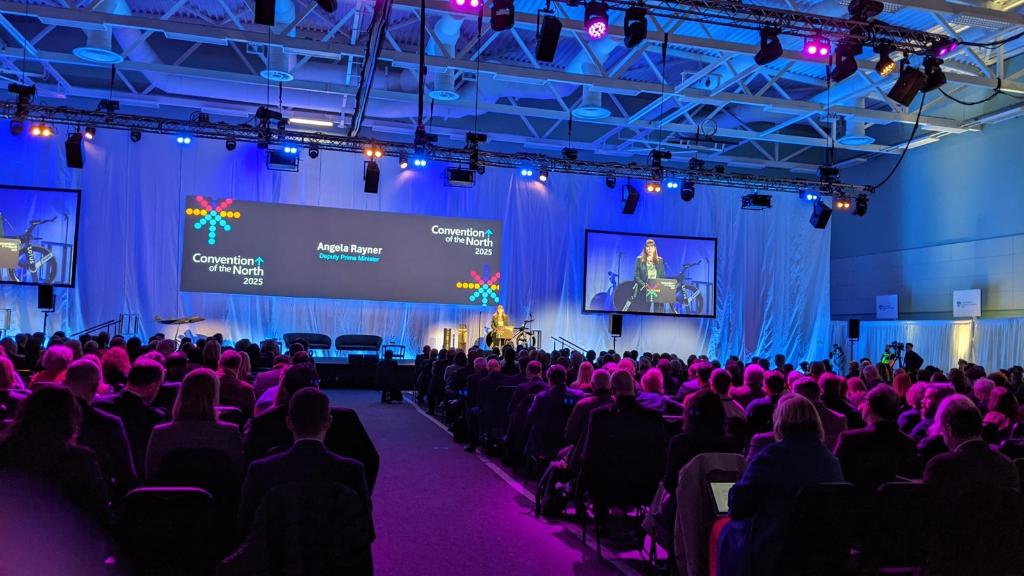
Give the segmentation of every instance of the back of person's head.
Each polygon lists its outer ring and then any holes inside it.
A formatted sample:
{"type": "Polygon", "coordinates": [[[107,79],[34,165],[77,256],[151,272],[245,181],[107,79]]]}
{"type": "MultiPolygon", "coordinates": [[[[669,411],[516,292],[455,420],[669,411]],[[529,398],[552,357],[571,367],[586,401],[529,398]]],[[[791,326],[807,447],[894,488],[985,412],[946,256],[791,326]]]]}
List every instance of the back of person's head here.
{"type": "Polygon", "coordinates": [[[74,361],[74,352],[66,346],[62,345],[57,345],[47,348],[42,358],[42,366],[44,370],[55,373],[64,371],[74,361]]]}
{"type": "Polygon", "coordinates": [[[202,351],[203,365],[209,368],[214,369],[218,367],[222,349],[220,343],[215,339],[208,339],[203,346],[202,351]]]}
{"type": "Polygon", "coordinates": [[[138,391],[150,391],[155,392],[163,382],[165,371],[162,365],[154,361],[140,357],[132,366],[128,375],[128,386],[138,391]]]}
{"type": "Polygon", "coordinates": [[[873,364],[869,364],[862,367],[861,371],[862,379],[869,385],[876,383],[881,379],[877,367],[873,364]]]}
{"type": "Polygon", "coordinates": [[[95,362],[83,358],[75,361],[68,367],[63,384],[71,391],[73,395],[87,401],[91,401],[95,395],[102,380],[100,370],[95,362]]]}
{"type": "Polygon", "coordinates": [[[181,352],[172,352],[166,356],[164,364],[166,369],[183,369],[187,366],[188,360],[186,355],[181,352]]]}
{"type": "Polygon", "coordinates": [[[630,374],[631,377],[635,376],[637,367],[632,358],[627,356],[618,361],[617,365],[617,369],[625,371],[630,374]]]}
{"type": "Polygon", "coordinates": [[[592,390],[597,391],[604,391],[611,390],[612,387],[611,382],[611,373],[603,369],[596,369],[592,375],[590,381],[592,390]]]}
{"type": "Polygon", "coordinates": [[[304,364],[314,364],[312,357],[308,351],[301,350],[292,355],[291,360],[291,364],[295,365],[304,364]]]}
{"type": "Polygon", "coordinates": [[[786,385],[786,377],[781,372],[773,370],[763,374],[763,384],[766,391],[770,394],[781,394],[785,391],[786,385]]]}
{"type": "Polygon", "coordinates": [[[302,363],[293,365],[286,370],[281,384],[277,398],[277,405],[283,405],[288,402],[300,390],[311,387],[316,388],[319,384],[319,376],[314,366],[307,363],[302,363]]]}
{"type": "Polygon", "coordinates": [[[996,384],[991,380],[987,378],[980,378],[975,380],[972,386],[972,390],[974,395],[980,402],[987,403],[989,397],[996,384]]]}
{"type": "Polygon", "coordinates": [[[879,384],[866,394],[866,398],[865,405],[869,414],[874,421],[894,421],[898,418],[900,410],[900,397],[893,387],[883,384],[879,384]]]}
{"type": "Polygon", "coordinates": [[[474,371],[478,372],[482,372],[487,370],[487,359],[481,356],[474,358],[473,365],[474,371]]]}
{"type": "Polygon", "coordinates": [[[16,368],[11,360],[6,356],[0,356],[0,390],[6,390],[15,388],[20,381],[17,374],[16,368]]]}
{"type": "Polygon", "coordinates": [[[176,342],[172,339],[164,339],[159,341],[156,345],[155,350],[165,356],[168,356],[176,351],[176,342]]]}
{"type": "Polygon", "coordinates": [[[466,366],[468,362],[467,356],[464,352],[460,350],[455,355],[454,359],[454,363],[459,366],[466,366]]]}
{"type": "Polygon", "coordinates": [[[912,408],[919,409],[926,390],[929,383],[919,381],[912,384],[907,391],[905,398],[906,404],[912,408]]]}
{"type": "Polygon", "coordinates": [[[922,403],[922,407],[925,413],[925,416],[931,418],[935,416],[941,401],[947,397],[955,394],[955,390],[951,384],[945,383],[931,383],[927,385],[922,403]]]}
{"type": "Polygon", "coordinates": [[[613,393],[616,397],[635,397],[635,388],[632,374],[625,370],[619,369],[614,372],[611,377],[611,382],[613,393]]]}
{"type": "Polygon", "coordinates": [[[328,397],[321,391],[315,388],[306,388],[298,391],[289,399],[288,408],[287,424],[296,438],[313,438],[321,436],[329,429],[331,422],[330,406],[328,397]]]}
{"type": "Polygon", "coordinates": [[[496,359],[491,359],[486,361],[486,367],[489,372],[500,372],[501,368],[500,362],[496,359]]]}
{"type": "Polygon", "coordinates": [[[661,370],[649,369],[644,372],[640,383],[643,390],[649,393],[663,394],[664,389],[664,378],[661,370]]]}
{"type": "Polygon", "coordinates": [[[760,389],[764,380],[765,372],[760,366],[754,363],[751,363],[744,368],[743,377],[743,383],[752,390],[760,389]]]}
{"type": "Polygon", "coordinates": [[[976,380],[980,378],[984,378],[987,374],[985,369],[981,366],[975,365],[969,365],[964,371],[966,378],[972,383],[976,380]]]}
{"type": "Polygon", "coordinates": [[[817,438],[818,442],[823,441],[824,435],[822,424],[817,411],[811,401],[798,394],[789,394],[781,399],[773,414],[774,426],[774,437],[779,441],[804,436],[811,436],[817,438]]]}
{"type": "Polygon", "coordinates": [[[821,395],[821,390],[816,380],[810,377],[799,379],[794,387],[794,392],[813,402],[819,400],[821,395]]]}
{"type": "Polygon", "coordinates": [[[818,386],[821,392],[821,396],[827,401],[832,401],[842,396],[843,382],[843,378],[833,373],[823,373],[818,379],[818,386]]]}
{"type": "Polygon", "coordinates": [[[724,433],[726,416],[722,401],[718,394],[712,390],[704,389],[693,394],[687,400],[685,415],[685,428],[688,433],[706,433],[719,435],[724,433]]]}
{"type": "Polygon", "coordinates": [[[712,373],[711,380],[711,386],[715,393],[723,396],[729,393],[732,383],[732,376],[728,369],[717,369],[712,373]]]}
{"type": "Polygon", "coordinates": [[[43,384],[34,390],[33,393],[19,403],[14,422],[4,436],[4,440],[42,450],[59,450],[69,445],[77,432],[81,419],[81,414],[78,404],[69,389],[57,385],[43,384]]]}
{"type": "Polygon", "coordinates": [[[953,394],[944,398],[939,406],[932,431],[942,436],[948,448],[954,450],[965,441],[980,437],[982,430],[982,416],[975,404],[968,397],[958,394],[953,394]]]}
{"type": "Polygon", "coordinates": [[[220,357],[218,364],[220,371],[226,373],[237,374],[242,364],[242,355],[233,350],[226,350],[220,357]]]}
{"type": "Polygon", "coordinates": [[[710,381],[711,375],[715,368],[713,364],[707,361],[703,361],[698,363],[697,370],[697,377],[702,383],[706,383],[710,381]]]}
{"type": "Polygon", "coordinates": [[[1000,386],[996,386],[992,391],[989,397],[987,408],[988,412],[995,412],[1003,414],[1008,418],[1010,422],[1016,422],[1020,420],[1020,407],[1019,403],[1010,389],[1000,386]]]}
{"type": "Polygon", "coordinates": [[[551,366],[547,371],[548,382],[553,386],[560,386],[566,384],[567,376],[567,371],[562,365],[557,364],[551,366]]]}
{"type": "Polygon", "coordinates": [[[539,361],[533,360],[529,361],[526,367],[526,373],[531,379],[535,378],[539,378],[543,372],[543,364],[539,361]]]}
{"type": "Polygon", "coordinates": [[[172,416],[175,421],[211,421],[216,420],[216,411],[215,407],[218,401],[219,385],[218,377],[212,370],[205,368],[198,368],[188,373],[181,382],[177,397],[172,409],[172,416]]]}

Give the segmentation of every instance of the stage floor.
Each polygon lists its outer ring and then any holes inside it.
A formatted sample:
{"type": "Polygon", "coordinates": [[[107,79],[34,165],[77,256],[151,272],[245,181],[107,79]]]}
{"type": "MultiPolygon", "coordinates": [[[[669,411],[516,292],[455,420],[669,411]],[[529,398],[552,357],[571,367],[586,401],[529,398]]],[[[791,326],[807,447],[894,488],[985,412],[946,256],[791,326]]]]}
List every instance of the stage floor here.
{"type": "MultiPolygon", "coordinates": [[[[363,359],[352,362],[346,357],[315,357],[314,359],[321,381],[321,388],[356,389],[377,389],[376,378],[377,363],[363,359]]],[[[399,384],[403,390],[410,390],[414,388],[414,360],[399,360],[397,373],[399,384]]]]}

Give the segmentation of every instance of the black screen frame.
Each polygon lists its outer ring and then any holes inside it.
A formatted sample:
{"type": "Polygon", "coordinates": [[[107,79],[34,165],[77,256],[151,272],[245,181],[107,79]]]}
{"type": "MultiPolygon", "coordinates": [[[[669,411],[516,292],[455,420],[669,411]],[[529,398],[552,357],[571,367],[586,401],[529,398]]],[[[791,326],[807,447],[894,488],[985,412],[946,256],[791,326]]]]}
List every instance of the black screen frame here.
{"type": "MultiPolygon", "coordinates": [[[[0,184],[0,188],[11,190],[22,190],[40,192],[49,192],[72,193],[76,194],[75,229],[72,250],[72,263],[69,283],[48,284],[37,282],[20,282],[4,279],[0,275],[0,284],[19,286],[51,286],[55,288],[74,288],[77,277],[78,251],[80,232],[80,222],[82,190],[73,188],[38,187],[15,185],[0,184]]],[[[4,232],[0,231],[0,236],[4,232]]]]}
{"type": "Polygon", "coordinates": [[[677,318],[699,318],[712,319],[717,318],[717,307],[718,283],[717,269],[718,265],[718,237],[687,236],[678,235],[614,231],[586,228],[584,232],[583,259],[582,299],[581,306],[583,314],[617,314],[641,316],[659,316],[677,318]],[[626,312],[588,309],[587,281],[588,269],[589,240],[591,233],[612,235],[631,236],[656,239],[661,238],[673,240],[696,240],[713,242],[714,248],[714,265],[713,269],[714,289],[714,297],[712,301],[712,314],[676,314],[660,312],[626,312]]]}

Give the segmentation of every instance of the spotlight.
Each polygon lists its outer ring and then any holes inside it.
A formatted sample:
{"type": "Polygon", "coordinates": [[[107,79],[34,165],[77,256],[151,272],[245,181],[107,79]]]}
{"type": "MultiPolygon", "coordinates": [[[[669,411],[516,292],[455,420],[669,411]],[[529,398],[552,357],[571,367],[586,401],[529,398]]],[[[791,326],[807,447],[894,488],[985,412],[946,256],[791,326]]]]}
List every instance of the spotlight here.
{"type": "Polygon", "coordinates": [[[491,17],[490,24],[493,31],[501,31],[509,29],[514,25],[515,13],[514,0],[494,0],[491,9],[491,17]]]}
{"type": "Polygon", "coordinates": [[[865,195],[859,195],[856,200],[856,206],[854,210],[854,214],[858,216],[863,216],[866,214],[868,207],[868,197],[865,195]]]}
{"type": "Polygon", "coordinates": [[[466,132],[466,143],[468,147],[476,146],[487,142],[488,138],[487,134],[483,133],[473,132],[466,132]]]}
{"type": "Polygon", "coordinates": [[[878,0],[852,0],[848,7],[849,12],[852,18],[857,21],[864,22],[881,14],[884,9],[884,4],[878,0]]]}
{"type": "Polygon", "coordinates": [[[930,56],[925,58],[924,67],[925,82],[920,91],[927,93],[940,87],[946,83],[946,77],[941,67],[943,60],[930,56]]]}
{"type": "Polygon", "coordinates": [[[523,177],[532,177],[534,174],[534,169],[529,166],[523,166],[520,170],[520,175],[523,177]]]}
{"type": "Polygon", "coordinates": [[[584,27],[591,40],[598,40],[604,38],[608,31],[608,5],[603,2],[592,0],[585,5],[584,27]]]}
{"type": "Polygon", "coordinates": [[[667,179],[663,181],[663,187],[668,190],[675,190],[680,188],[680,182],[677,180],[671,179],[667,179]]]}
{"type": "Polygon", "coordinates": [[[414,167],[421,168],[426,166],[427,164],[427,159],[423,158],[414,158],[413,163],[414,167]]]}
{"type": "Polygon", "coordinates": [[[452,6],[460,10],[475,10],[479,8],[482,0],[452,0],[452,6]]]}
{"type": "MultiPolygon", "coordinates": [[[[909,106],[917,95],[925,85],[926,81],[925,75],[918,69],[908,65],[904,65],[896,82],[888,93],[888,97],[904,106],[909,106]]],[[[906,59],[902,60],[905,64],[906,59]]]]}
{"type": "Polygon", "coordinates": [[[132,143],[138,142],[141,140],[142,134],[139,130],[131,130],[130,133],[130,139],[132,143]]]}
{"type": "Polygon", "coordinates": [[[851,203],[849,199],[841,196],[836,198],[833,204],[833,208],[836,210],[849,210],[851,207],[851,203]]]}
{"type": "Polygon", "coordinates": [[[651,151],[649,158],[650,166],[654,168],[661,168],[663,160],[672,160],[672,153],[669,151],[665,151],[656,149],[651,151]]]}
{"type": "Polygon", "coordinates": [[[820,34],[817,34],[805,39],[803,53],[808,56],[823,59],[827,59],[831,51],[829,40],[820,34]]]}
{"type": "Polygon", "coordinates": [[[549,171],[545,169],[539,171],[538,180],[541,182],[547,182],[549,178],[549,171]]]}
{"type": "Polygon", "coordinates": [[[55,133],[52,127],[46,124],[39,123],[32,125],[30,132],[32,136],[42,137],[46,138],[50,137],[55,133]]]}
{"type": "Polygon", "coordinates": [[[535,55],[536,61],[552,63],[553,62],[559,40],[560,32],[562,28],[562,23],[556,16],[549,14],[544,16],[538,34],[538,40],[535,55]]]}
{"type": "Polygon", "coordinates": [[[312,160],[318,158],[320,152],[317,144],[313,144],[308,147],[307,151],[308,155],[312,160]]]}
{"type": "Polygon", "coordinates": [[[696,171],[703,171],[705,166],[705,161],[698,158],[694,157],[689,159],[688,166],[689,170],[696,171]]]}
{"type": "Polygon", "coordinates": [[[88,140],[93,140],[95,136],[96,130],[95,126],[87,126],[84,131],[84,138],[88,140]]]}
{"type": "Polygon", "coordinates": [[[364,192],[367,193],[378,194],[380,175],[380,168],[377,162],[371,159],[364,163],[364,192]]]}
{"type": "Polygon", "coordinates": [[[781,57],[783,53],[783,48],[779,40],[779,29],[765,28],[760,31],[761,46],[754,58],[757,64],[763,66],[781,57]]]}
{"type": "Polygon", "coordinates": [[[404,170],[408,168],[409,164],[407,156],[404,153],[399,155],[399,167],[404,170]]]}
{"type": "Polygon", "coordinates": [[[281,150],[285,154],[294,155],[298,154],[299,150],[295,144],[287,143],[282,146],[281,150]]]}
{"type": "Polygon", "coordinates": [[[567,160],[574,161],[578,159],[579,152],[576,148],[567,147],[562,149],[562,157],[567,160]]]}
{"type": "Polygon", "coordinates": [[[649,193],[661,193],[662,189],[661,183],[657,181],[648,181],[646,185],[646,191],[649,193]]]}
{"type": "Polygon", "coordinates": [[[813,202],[819,200],[819,196],[816,192],[808,191],[804,193],[803,197],[806,201],[813,202]]]}
{"type": "Polygon", "coordinates": [[[879,59],[875,67],[876,71],[880,76],[885,77],[892,73],[896,67],[896,63],[890,56],[894,49],[893,45],[880,45],[875,47],[875,52],[879,55],[879,59]]]}
{"type": "Polygon", "coordinates": [[[642,5],[635,5],[628,8],[625,12],[623,25],[624,31],[624,45],[629,48],[633,48],[647,38],[648,30],[646,16],[647,11],[642,5]]]}
{"type": "Polygon", "coordinates": [[[605,176],[605,183],[607,188],[612,189],[616,188],[616,176],[613,174],[609,174],[605,176]]]}
{"type": "Polygon", "coordinates": [[[181,145],[187,145],[191,144],[192,140],[190,135],[178,135],[176,138],[176,142],[181,145]]]}
{"type": "Polygon", "coordinates": [[[689,202],[693,200],[695,196],[695,180],[688,178],[684,182],[680,194],[681,199],[685,202],[689,202]]]}
{"type": "Polygon", "coordinates": [[[836,56],[835,64],[829,74],[830,79],[834,82],[840,82],[850,77],[857,71],[858,67],[855,56],[862,52],[862,45],[848,40],[844,40],[837,46],[835,54],[836,56]]]}
{"type": "Polygon", "coordinates": [[[380,146],[373,144],[367,146],[364,150],[364,154],[369,158],[374,160],[379,159],[383,157],[383,150],[380,146]]]}
{"type": "Polygon", "coordinates": [[[958,43],[953,39],[946,39],[930,47],[928,51],[928,55],[937,57],[937,58],[941,59],[947,56],[958,48],[958,43]]]}
{"type": "Polygon", "coordinates": [[[235,138],[230,137],[225,140],[225,146],[226,150],[230,151],[234,151],[237,146],[237,142],[235,138]]]}

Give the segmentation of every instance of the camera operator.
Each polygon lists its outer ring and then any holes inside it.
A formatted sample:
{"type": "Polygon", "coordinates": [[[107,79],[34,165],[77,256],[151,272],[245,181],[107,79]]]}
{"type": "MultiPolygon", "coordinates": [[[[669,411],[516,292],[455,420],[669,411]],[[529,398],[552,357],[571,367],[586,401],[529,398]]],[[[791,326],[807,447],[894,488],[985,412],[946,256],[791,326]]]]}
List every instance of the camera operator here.
{"type": "Polygon", "coordinates": [[[905,344],[905,351],[903,360],[905,368],[912,377],[916,379],[916,375],[923,365],[925,360],[917,353],[914,350],[913,344],[909,342],[905,344]]]}

